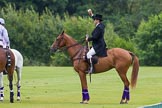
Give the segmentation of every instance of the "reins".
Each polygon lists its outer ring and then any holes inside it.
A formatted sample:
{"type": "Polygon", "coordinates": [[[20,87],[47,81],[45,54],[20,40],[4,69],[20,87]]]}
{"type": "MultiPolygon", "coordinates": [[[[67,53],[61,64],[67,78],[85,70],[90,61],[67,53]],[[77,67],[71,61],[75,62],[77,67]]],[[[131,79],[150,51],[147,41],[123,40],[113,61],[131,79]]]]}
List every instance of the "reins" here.
{"type": "Polygon", "coordinates": [[[78,59],[82,59],[80,58],[75,58],[74,60],[74,57],[85,47],[81,47],[81,48],[77,50],[73,56],[71,58],[72,61],[74,61],[78,59]]]}
{"type": "Polygon", "coordinates": [[[66,50],[67,50],[72,47],[78,45],[79,45],[85,42],[84,38],[83,40],[79,42],[69,46],[65,46],[66,50]]]}
{"type": "Polygon", "coordinates": [[[68,50],[70,48],[81,44],[85,42],[85,40],[83,40],[81,41],[76,43],[72,45],[63,47],[59,49],[62,51],[68,50]]]}
{"type": "MultiPolygon", "coordinates": [[[[83,38],[81,41],[76,43],[69,46],[66,46],[59,49],[59,52],[63,52],[69,49],[70,48],[84,43],[85,41],[83,38]]],[[[75,56],[85,47],[82,47],[78,49],[75,53],[70,59],[73,61],[80,59],[81,59],[81,57],[79,58],[75,58],[75,56]]]]}

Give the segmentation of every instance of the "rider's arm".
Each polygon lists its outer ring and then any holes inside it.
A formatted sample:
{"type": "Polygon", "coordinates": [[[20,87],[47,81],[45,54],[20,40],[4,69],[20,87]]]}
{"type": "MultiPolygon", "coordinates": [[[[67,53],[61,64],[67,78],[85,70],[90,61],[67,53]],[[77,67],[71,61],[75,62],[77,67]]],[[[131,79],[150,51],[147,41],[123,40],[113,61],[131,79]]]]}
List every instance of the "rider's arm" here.
{"type": "Polygon", "coordinates": [[[6,44],[7,47],[10,47],[10,43],[8,35],[8,31],[5,29],[3,31],[4,40],[6,44]]]}

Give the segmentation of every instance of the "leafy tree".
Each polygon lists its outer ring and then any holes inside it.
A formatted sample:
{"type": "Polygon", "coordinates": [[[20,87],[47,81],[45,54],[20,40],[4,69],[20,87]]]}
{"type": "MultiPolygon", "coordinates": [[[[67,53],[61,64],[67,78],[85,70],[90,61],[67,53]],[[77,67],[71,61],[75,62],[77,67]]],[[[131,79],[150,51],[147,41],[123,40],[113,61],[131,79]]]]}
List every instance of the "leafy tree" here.
{"type": "Polygon", "coordinates": [[[135,33],[135,29],[133,25],[132,21],[129,16],[125,17],[127,16],[120,18],[119,22],[117,22],[119,23],[115,25],[115,27],[114,31],[119,35],[120,35],[120,37],[126,40],[128,40],[132,39],[135,33]]]}
{"type": "Polygon", "coordinates": [[[79,17],[71,16],[71,17],[68,15],[63,16],[65,17],[65,21],[63,23],[65,31],[74,38],[78,40],[81,40],[86,37],[84,36],[87,34],[91,35],[91,31],[92,31],[94,27],[93,20],[90,18],[85,18],[78,16],[79,17]]]}
{"type": "Polygon", "coordinates": [[[69,0],[42,0],[44,1],[40,0],[34,0],[32,1],[35,6],[37,7],[36,11],[40,13],[41,13],[46,9],[44,8],[48,8],[53,14],[54,16],[57,12],[57,14],[62,15],[63,15],[66,10],[65,9],[67,5],[68,1],[69,0]]]}
{"type": "Polygon", "coordinates": [[[117,47],[125,49],[131,51],[135,53],[137,53],[135,46],[132,40],[128,39],[130,40],[126,40],[121,37],[116,33],[114,31],[114,26],[112,24],[108,23],[106,26],[105,31],[105,40],[108,48],[116,48],[117,47]]]}
{"type": "Polygon", "coordinates": [[[0,3],[1,7],[4,7],[8,5],[9,4],[10,4],[14,5],[16,10],[22,10],[31,9],[31,10],[33,9],[40,14],[42,14],[46,9],[47,7],[51,12],[51,14],[52,12],[54,16],[56,13],[62,15],[63,15],[66,10],[65,9],[67,6],[68,0],[1,0],[0,3]]]}
{"type": "Polygon", "coordinates": [[[143,20],[140,25],[136,34],[136,42],[140,51],[140,55],[141,63],[145,65],[157,65],[161,66],[162,64],[162,58],[161,54],[162,50],[162,14],[158,14],[160,15],[156,15],[149,17],[149,19],[150,20],[146,21],[143,20]]]}
{"type": "Polygon", "coordinates": [[[24,57],[25,63],[25,65],[49,65],[50,63],[50,46],[56,35],[60,33],[62,29],[62,21],[61,21],[59,16],[53,16],[51,12],[48,10],[44,11],[44,12],[41,16],[36,12],[34,10],[30,10],[26,9],[25,11],[22,10],[16,11],[15,8],[10,5],[8,7],[4,8],[0,11],[1,16],[6,20],[6,26],[8,30],[11,43],[11,48],[13,48],[17,49],[21,52],[24,57]]]}
{"type": "Polygon", "coordinates": [[[66,51],[62,52],[58,52],[54,54],[51,54],[51,60],[52,58],[50,65],[59,66],[71,66],[72,64],[71,60],[70,60],[69,56],[66,51]]]}
{"type": "Polygon", "coordinates": [[[133,24],[135,29],[137,29],[142,19],[147,20],[149,19],[147,18],[151,15],[155,15],[159,14],[162,10],[161,3],[162,5],[162,1],[160,0],[130,0],[128,1],[129,7],[129,15],[132,17],[130,17],[132,20],[132,24],[133,24]]]}

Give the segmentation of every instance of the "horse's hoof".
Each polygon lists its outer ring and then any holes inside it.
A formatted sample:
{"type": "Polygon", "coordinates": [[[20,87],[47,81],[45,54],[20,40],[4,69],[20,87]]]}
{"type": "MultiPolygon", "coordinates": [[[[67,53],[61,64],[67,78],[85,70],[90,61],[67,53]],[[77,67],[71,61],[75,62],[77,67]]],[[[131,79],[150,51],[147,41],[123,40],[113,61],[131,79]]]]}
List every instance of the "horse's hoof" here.
{"type": "Polygon", "coordinates": [[[89,101],[85,100],[81,102],[79,103],[81,104],[88,104],[88,102],[89,101]]]}
{"type": "Polygon", "coordinates": [[[10,103],[14,103],[14,100],[12,99],[11,98],[10,103]]]}
{"type": "Polygon", "coordinates": [[[10,101],[10,103],[14,103],[14,101],[10,101]]]}
{"type": "Polygon", "coordinates": [[[17,101],[20,101],[21,100],[20,97],[17,97],[17,101]]]}
{"type": "Polygon", "coordinates": [[[0,97],[0,101],[3,101],[5,99],[2,97],[0,97]]]}
{"type": "Polygon", "coordinates": [[[120,103],[121,104],[128,104],[128,102],[126,100],[124,103],[123,99],[120,103]]]}
{"type": "Polygon", "coordinates": [[[19,99],[17,99],[17,101],[22,101],[19,99]]]}

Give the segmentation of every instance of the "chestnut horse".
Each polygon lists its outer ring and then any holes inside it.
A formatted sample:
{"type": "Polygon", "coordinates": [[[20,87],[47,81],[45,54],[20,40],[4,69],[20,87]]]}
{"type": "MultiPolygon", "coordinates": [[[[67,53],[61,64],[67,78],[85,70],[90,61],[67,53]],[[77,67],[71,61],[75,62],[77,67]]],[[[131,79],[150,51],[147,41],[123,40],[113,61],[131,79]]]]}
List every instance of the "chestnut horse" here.
{"type": "MultiPolygon", "coordinates": [[[[124,84],[124,88],[122,98],[120,102],[122,104],[124,104],[128,102],[130,98],[129,93],[129,85],[133,88],[136,86],[137,78],[138,77],[139,63],[137,56],[133,54],[133,53],[123,49],[119,48],[114,48],[107,50],[107,57],[98,57],[98,63],[94,65],[95,71],[94,73],[98,73],[105,72],[113,68],[115,68],[124,84]],[[129,81],[126,75],[127,72],[131,64],[133,66],[131,78],[131,82],[129,83],[129,81]]],[[[85,47],[80,44],[75,40],[71,37],[69,36],[63,31],[52,44],[51,49],[54,53],[55,52],[63,47],[65,47],[69,54],[73,63],[74,68],[76,72],[78,72],[80,78],[82,89],[82,102],[80,102],[84,104],[88,102],[90,98],[89,96],[88,89],[86,75],[87,74],[86,72],[88,69],[88,64],[83,58],[84,55],[85,57],[85,47]]]]}
{"type": "MultiPolygon", "coordinates": [[[[0,48],[0,74],[3,74],[3,72],[5,69],[8,73],[9,86],[10,90],[10,102],[13,103],[14,101],[14,97],[13,86],[13,82],[12,84],[13,80],[13,75],[15,64],[15,59],[14,55],[11,50],[7,50],[1,47],[0,48]]],[[[0,85],[0,99],[3,98],[3,85],[0,85]]]]}

